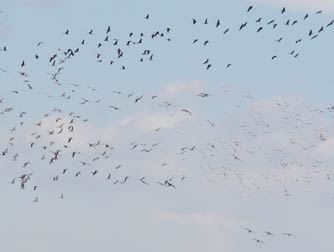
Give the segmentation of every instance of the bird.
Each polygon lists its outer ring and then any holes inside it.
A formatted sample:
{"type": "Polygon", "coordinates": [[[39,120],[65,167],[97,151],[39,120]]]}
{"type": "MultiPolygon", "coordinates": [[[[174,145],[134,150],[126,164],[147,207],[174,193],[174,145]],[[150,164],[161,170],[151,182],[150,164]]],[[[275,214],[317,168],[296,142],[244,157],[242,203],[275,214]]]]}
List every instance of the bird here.
{"type": "Polygon", "coordinates": [[[265,235],[266,233],[269,237],[270,236],[274,237],[274,234],[268,231],[265,231],[265,235]]]}
{"type": "Polygon", "coordinates": [[[247,12],[250,12],[253,8],[253,6],[249,6],[247,10],[247,12]]]}
{"type": "Polygon", "coordinates": [[[123,184],[126,183],[126,182],[129,178],[129,176],[126,176],[122,182],[119,184],[123,184]]]}
{"type": "Polygon", "coordinates": [[[245,228],[246,231],[250,234],[254,234],[256,233],[252,230],[248,228],[245,228]]]}
{"type": "Polygon", "coordinates": [[[246,27],[247,26],[247,22],[243,23],[242,23],[239,28],[239,32],[240,31],[246,27]]]}
{"type": "Polygon", "coordinates": [[[274,19],[270,21],[266,24],[269,25],[270,25],[274,23],[276,21],[274,19]]]}
{"type": "Polygon", "coordinates": [[[257,242],[255,243],[265,243],[263,241],[255,238],[252,239],[255,241],[257,242]]]}
{"type": "Polygon", "coordinates": [[[207,64],[209,62],[209,58],[208,58],[201,64],[207,64]]]}
{"type": "Polygon", "coordinates": [[[150,185],[145,181],[146,177],[140,177],[142,178],[138,179],[140,182],[146,185],[150,185]]]}
{"type": "Polygon", "coordinates": [[[331,21],[331,22],[326,25],[328,27],[333,25],[334,24],[334,20],[331,21]]]}
{"type": "Polygon", "coordinates": [[[142,96],[144,95],[140,96],[135,99],[135,103],[137,103],[141,100],[142,100],[144,96],[142,96]]]}
{"type": "Polygon", "coordinates": [[[186,109],[182,109],[179,111],[184,112],[191,116],[192,115],[191,111],[190,111],[186,109]]]}
{"type": "Polygon", "coordinates": [[[122,110],[118,107],[117,107],[110,105],[109,108],[111,108],[115,110],[120,110],[118,111],[122,110]]]}
{"type": "Polygon", "coordinates": [[[210,95],[211,94],[201,92],[201,93],[197,95],[204,98],[205,97],[209,97],[210,95]]]}
{"type": "Polygon", "coordinates": [[[262,30],[263,30],[263,27],[259,27],[257,30],[257,34],[258,33],[262,30]]]}
{"type": "Polygon", "coordinates": [[[164,185],[170,187],[174,188],[175,190],[176,188],[176,186],[169,181],[170,180],[165,180],[164,185]]]}

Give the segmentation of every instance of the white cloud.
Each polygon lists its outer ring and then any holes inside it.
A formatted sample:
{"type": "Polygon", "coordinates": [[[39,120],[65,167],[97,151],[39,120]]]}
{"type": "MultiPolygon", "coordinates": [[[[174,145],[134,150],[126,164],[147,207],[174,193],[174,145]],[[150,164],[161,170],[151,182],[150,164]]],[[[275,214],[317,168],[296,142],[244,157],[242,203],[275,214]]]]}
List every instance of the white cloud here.
{"type": "Polygon", "coordinates": [[[177,113],[173,115],[172,115],[165,113],[158,112],[150,114],[150,113],[139,115],[135,121],[135,126],[140,129],[145,131],[154,130],[161,127],[162,128],[166,128],[170,129],[183,122],[191,120],[192,118],[181,113],[177,113]]]}
{"type": "Polygon", "coordinates": [[[181,95],[181,96],[188,95],[196,95],[200,93],[203,89],[203,83],[198,81],[193,81],[191,82],[175,82],[168,85],[164,87],[160,93],[161,93],[162,98],[167,99],[173,99],[181,95]]]}

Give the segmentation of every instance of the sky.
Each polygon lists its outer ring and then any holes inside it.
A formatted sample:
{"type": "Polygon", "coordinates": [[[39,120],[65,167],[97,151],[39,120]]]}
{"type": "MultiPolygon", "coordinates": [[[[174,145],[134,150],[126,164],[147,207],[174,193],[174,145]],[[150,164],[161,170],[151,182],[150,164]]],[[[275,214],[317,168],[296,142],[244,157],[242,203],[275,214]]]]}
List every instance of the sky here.
{"type": "Polygon", "coordinates": [[[334,3],[326,0],[189,1],[115,0],[81,1],[77,0],[13,0],[3,2],[0,8],[0,48],[7,47],[0,52],[0,151],[5,153],[0,157],[1,247],[4,251],[134,251],[255,251],[332,251],[331,229],[334,223],[333,152],[334,143],[332,98],[333,88],[332,62],[333,26],[325,26],[333,20],[334,3]],[[81,50],[63,63],[58,62],[68,48],[81,50]],[[32,173],[24,191],[20,188],[19,176],[32,173]],[[315,35],[323,25],[326,29],[314,41],[307,38],[310,28],[315,35]],[[142,32],[144,43],[126,46],[128,40],[139,41],[142,32]],[[49,164],[56,150],[61,150],[59,160],[49,164]],[[279,27],[274,29],[266,24],[274,18],[279,27]],[[299,21],[295,26],[284,25],[287,19],[299,21]],[[48,60],[54,54],[58,54],[55,67],[48,60]],[[151,40],[150,35],[158,31],[164,35],[151,40]],[[108,25],[111,29],[108,42],[104,41],[108,25]],[[124,57],[117,58],[117,47],[124,51],[124,57]],[[240,25],[247,21],[247,28],[238,32],[240,25]],[[153,60],[141,53],[149,49],[153,60]],[[78,153],[76,158],[70,157],[73,152],[78,153]],[[292,49],[298,57],[290,56],[292,49]],[[206,58],[212,66],[207,69],[206,58]],[[285,14],[280,14],[283,7],[287,10],[285,14]],[[139,181],[142,176],[148,185],[139,181]],[[207,17],[209,25],[202,24],[207,17]],[[174,186],[165,186],[167,180],[174,186]],[[215,27],[219,18],[221,26],[215,27]],[[254,8],[247,13],[250,4],[254,8]],[[254,22],[261,17],[261,23],[254,22]],[[276,42],[282,36],[282,43],[276,42]],[[56,81],[52,77],[57,72],[56,81]],[[264,29],[257,33],[260,26],[264,29]]]}

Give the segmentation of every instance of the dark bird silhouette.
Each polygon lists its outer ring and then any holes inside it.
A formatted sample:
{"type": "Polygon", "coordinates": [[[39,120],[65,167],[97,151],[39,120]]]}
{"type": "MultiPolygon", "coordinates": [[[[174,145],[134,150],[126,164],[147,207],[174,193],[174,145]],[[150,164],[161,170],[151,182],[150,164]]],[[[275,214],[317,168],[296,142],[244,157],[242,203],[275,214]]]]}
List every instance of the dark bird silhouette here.
{"type": "Polygon", "coordinates": [[[263,241],[255,238],[253,240],[257,242],[255,243],[265,243],[263,241]]]}
{"type": "Polygon", "coordinates": [[[146,177],[143,177],[137,180],[141,181],[140,182],[146,185],[150,185],[145,181],[146,177]]]}
{"type": "Polygon", "coordinates": [[[334,20],[331,21],[331,22],[327,24],[327,27],[332,26],[334,24],[334,20]]]}
{"type": "Polygon", "coordinates": [[[246,231],[250,234],[254,234],[256,233],[252,230],[248,228],[245,228],[246,231]]]}
{"type": "Polygon", "coordinates": [[[274,23],[275,21],[276,20],[272,20],[268,22],[267,25],[270,25],[274,23]]]}
{"type": "Polygon", "coordinates": [[[265,235],[266,233],[269,237],[270,236],[274,237],[274,234],[268,231],[265,231],[265,235]]]}
{"type": "Polygon", "coordinates": [[[257,30],[257,34],[258,33],[262,30],[263,30],[263,27],[259,27],[257,30]]]}
{"type": "Polygon", "coordinates": [[[247,22],[243,23],[242,23],[239,28],[239,32],[240,31],[246,27],[247,26],[247,22]]]}
{"type": "Polygon", "coordinates": [[[176,189],[176,186],[173,184],[168,180],[167,179],[164,183],[165,186],[171,187],[175,189],[176,189]]]}
{"type": "Polygon", "coordinates": [[[123,184],[126,183],[129,178],[129,176],[126,176],[122,182],[119,184],[123,184]]]}
{"type": "Polygon", "coordinates": [[[184,112],[191,116],[192,115],[191,111],[184,109],[179,110],[182,112],[184,112]]]}

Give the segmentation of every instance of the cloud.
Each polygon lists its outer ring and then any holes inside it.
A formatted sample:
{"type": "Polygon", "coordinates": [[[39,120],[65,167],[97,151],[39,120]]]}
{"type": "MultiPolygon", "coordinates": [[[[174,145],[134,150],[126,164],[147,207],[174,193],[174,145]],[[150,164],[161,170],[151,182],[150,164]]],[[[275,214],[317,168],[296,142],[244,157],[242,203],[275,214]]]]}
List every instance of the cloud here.
{"type": "Polygon", "coordinates": [[[157,217],[164,220],[171,221],[179,222],[183,224],[188,224],[190,223],[203,226],[212,227],[216,227],[220,225],[229,226],[236,226],[240,225],[239,221],[235,220],[233,220],[230,218],[226,218],[223,216],[217,216],[211,213],[163,213],[156,216],[157,217]]]}
{"type": "Polygon", "coordinates": [[[164,99],[172,99],[180,97],[184,98],[184,95],[196,95],[200,93],[203,89],[203,83],[199,81],[193,81],[191,82],[175,82],[165,86],[160,92],[160,96],[164,99]]]}
{"type": "Polygon", "coordinates": [[[170,115],[166,113],[157,112],[155,113],[145,114],[139,115],[135,121],[136,128],[138,128],[145,131],[151,131],[161,127],[161,128],[165,128],[170,129],[175,127],[179,124],[183,122],[191,120],[192,118],[181,113],[177,113],[173,115],[170,115]]]}

